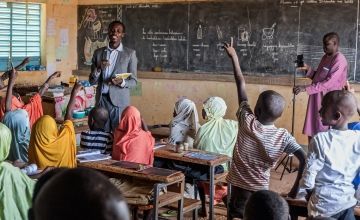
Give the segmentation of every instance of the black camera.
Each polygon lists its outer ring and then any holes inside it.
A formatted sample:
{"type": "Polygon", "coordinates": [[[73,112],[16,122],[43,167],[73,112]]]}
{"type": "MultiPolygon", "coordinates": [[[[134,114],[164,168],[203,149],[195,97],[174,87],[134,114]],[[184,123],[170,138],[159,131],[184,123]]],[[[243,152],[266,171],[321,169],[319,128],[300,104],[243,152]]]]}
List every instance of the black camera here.
{"type": "Polygon", "coordinates": [[[299,55],[297,55],[297,58],[295,62],[296,63],[298,68],[300,67],[304,67],[303,54],[299,55]]]}

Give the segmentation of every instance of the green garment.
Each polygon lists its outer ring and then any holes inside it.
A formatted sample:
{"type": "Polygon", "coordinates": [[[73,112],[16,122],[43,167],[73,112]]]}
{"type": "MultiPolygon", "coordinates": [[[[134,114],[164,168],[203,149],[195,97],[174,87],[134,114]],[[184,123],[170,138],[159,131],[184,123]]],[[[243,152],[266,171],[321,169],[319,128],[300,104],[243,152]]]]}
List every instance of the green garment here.
{"type": "Polygon", "coordinates": [[[25,174],[20,171],[20,169],[13,166],[9,163],[5,162],[5,159],[8,157],[10,148],[11,140],[11,132],[4,124],[0,123],[0,219],[9,220],[19,220],[28,219],[28,209],[30,208],[33,191],[36,182],[31,179],[25,174]]]}
{"type": "MultiPolygon", "coordinates": [[[[226,112],[227,107],[225,102],[222,98],[218,97],[210,97],[204,102],[203,107],[206,113],[206,123],[200,127],[200,128],[195,139],[195,143],[194,144],[195,148],[206,151],[223,154],[232,157],[233,151],[237,138],[238,128],[238,121],[222,119],[226,112]]],[[[226,164],[223,164],[225,170],[229,170],[226,164]]]]}
{"type": "Polygon", "coordinates": [[[28,114],[25,110],[21,109],[17,109],[19,110],[11,111],[6,113],[3,119],[3,123],[9,128],[12,134],[12,138],[9,156],[8,156],[7,160],[13,161],[20,160],[27,163],[28,161],[28,152],[30,137],[30,126],[28,114]]]}

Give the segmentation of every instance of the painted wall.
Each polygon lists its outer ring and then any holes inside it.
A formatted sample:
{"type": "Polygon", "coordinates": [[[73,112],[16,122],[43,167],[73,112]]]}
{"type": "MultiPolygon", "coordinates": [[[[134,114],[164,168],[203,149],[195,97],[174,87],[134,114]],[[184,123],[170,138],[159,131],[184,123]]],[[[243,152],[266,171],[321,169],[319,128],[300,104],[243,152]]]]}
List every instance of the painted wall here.
{"type": "Polygon", "coordinates": [[[77,8],[78,0],[6,0],[9,2],[27,2],[42,3],[42,61],[42,65],[47,66],[47,75],[40,71],[27,72],[19,75],[17,83],[24,84],[40,84],[46,80],[47,76],[57,70],[62,71],[62,77],[55,82],[67,81],[72,73],[72,70],[77,69],[77,44],[76,46],[77,38],[77,8]]]}

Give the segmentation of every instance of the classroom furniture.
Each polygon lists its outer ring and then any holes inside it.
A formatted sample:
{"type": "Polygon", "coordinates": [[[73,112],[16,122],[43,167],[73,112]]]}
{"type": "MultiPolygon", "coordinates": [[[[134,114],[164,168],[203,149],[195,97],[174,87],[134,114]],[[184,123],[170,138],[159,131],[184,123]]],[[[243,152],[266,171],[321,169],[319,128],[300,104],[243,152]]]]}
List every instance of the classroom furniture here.
{"type": "MultiPolygon", "coordinates": [[[[134,169],[129,168],[129,166],[125,166],[119,165],[119,161],[113,160],[102,160],[104,161],[99,161],[80,163],[79,162],[78,167],[84,167],[96,170],[101,172],[110,177],[128,176],[132,177],[149,182],[154,182],[154,200],[152,206],[147,206],[147,209],[154,209],[153,215],[156,220],[158,219],[158,210],[159,208],[170,204],[176,201],[178,205],[177,208],[178,214],[177,219],[182,220],[183,218],[183,195],[184,191],[185,179],[184,175],[180,172],[172,172],[169,170],[157,168],[153,167],[139,171],[134,169]],[[160,195],[160,189],[165,186],[168,188],[167,193],[160,195]],[[164,171],[170,174],[164,175],[162,172],[164,171]],[[148,172],[149,169],[152,172],[148,172]]],[[[138,166],[138,163],[126,162],[126,164],[133,164],[138,166]]],[[[141,210],[141,208],[136,207],[135,210],[141,210]]]]}
{"type": "MultiPolygon", "coordinates": [[[[306,217],[308,216],[307,207],[307,201],[303,199],[294,199],[287,197],[285,197],[286,201],[288,202],[290,214],[292,220],[297,220],[299,216],[302,217],[306,217]]],[[[360,219],[360,207],[358,206],[357,206],[354,208],[354,212],[356,219],[360,219]]]]}
{"type": "MultiPolygon", "coordinates": [[[[155,158],[167,159],[175,161],[178,161],[191,164],[204,165],[209,167],[209,172],[210,176],[209,181],[210,188],[209,205],[209,219],[212,220],[214,219],[214,203],[213,205],[214,199],[215,177],[215,167],[222,164],[227,163],[230,167],[231,158],[225,155],[210,153],[218,156],[216,158],[211,160],[195,158],[185,157],[184,153],[190,152],[194,152],[209,153],[209,152],[199,150],[195,149],[191,149],[182,153],[178,153],[174,151],[174,145],[166,145],[166,146],[156,149],[154,154],[155,158]]],[[[230,188],[229,184],[227,188],[230,188]]]]}
{"type": "Polygon", "coordinates": [[[161,125],[154,125],[152,126],[148,126],[148,128],[152,135],[156,140],[167,138],[168,138],[170,134],[170,130],[169,126],[161,125]]]}

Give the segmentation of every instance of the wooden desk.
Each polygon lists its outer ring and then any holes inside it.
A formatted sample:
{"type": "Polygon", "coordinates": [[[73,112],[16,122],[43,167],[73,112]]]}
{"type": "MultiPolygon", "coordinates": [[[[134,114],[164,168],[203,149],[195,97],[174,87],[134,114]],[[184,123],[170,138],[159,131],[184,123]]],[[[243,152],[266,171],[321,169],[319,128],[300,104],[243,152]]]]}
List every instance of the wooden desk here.
{"type": "MultiPolygon", "coordinates": [[[[297,220],[299,216],[304,217],[308,217],[307,206],[307,201],[303,199],[299,199],[285,198],[288,203],[289,207],[290,215],[292,220],[297,220]]],[[[358,206],[354,208],[354,213],[357,219],[360,219],[360,207],[358,206]]]]}
{"type": "Polygon", "coordinates": [[[174,202],[178,202],[178,219],[181,220],[183,219],[183,195],[184,191],[185,179],[184,174],[180,173],[176,173],[168,176],[152,174],[145,174],[140,171],[132,170],[134,169],[125,168],[112,164],[119,162],[115,160],[106,160],[102,161],[88,162],[78,164],[78,167],[84,167],[96,170],[101,172],[110,177],[122,175],[134,177],[149,182],[147,181],[155,182],[154,187],[154,192],[155,192],[153,204],[154,212],[154,219],[158,220],[158,208],[163,206],[168,205],[174,202]],[[180,184],[180,188],[178,188],[178,192],[172,192],[168,191],[168,192],[160,196],[160,188],[163,186],[170,186],[176,184],[180,184]]]}
{"type": "MultiPolygon", "coordinates": [[[[156,149],[154,155],[157,158],[167,159],[176,161],[180,161],[182,162],[195,164],[204,165],[209,167],[210,179],[209,178],[210,186],[210,190],[209,213],[209,218],[210,220],[214,219],[214,191],[215,185],[214,187],[215,175],[215,167],[222,164],[227,163],[229,163],[228,164],[230,168],[231,158],[225,155],[220,154],[216,154],[218,155],[216,159],[211,160],[199,159],[191,158],[183,156],[185,152],[189,152],[189,151],[185,151],[182,153],[178,153],[174,152],[174,146],[172,145],[167,145],[167,146],[160,148],[156,149]]],[[[197,149],[191,149],[190,151],[203,152],[206,153],[205,151],[195,150],[197,149]]],[[[230,186],[228,186],[228,189],[230,189],[230,186]]]]}
{"type": "Polygon", "coordinates": [[[157,139],[159,139],[168,138],[170,134],[170,128],[168,127],[155,127],[149,126],[149,130],[154,138],[157,139]]]}

